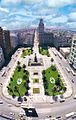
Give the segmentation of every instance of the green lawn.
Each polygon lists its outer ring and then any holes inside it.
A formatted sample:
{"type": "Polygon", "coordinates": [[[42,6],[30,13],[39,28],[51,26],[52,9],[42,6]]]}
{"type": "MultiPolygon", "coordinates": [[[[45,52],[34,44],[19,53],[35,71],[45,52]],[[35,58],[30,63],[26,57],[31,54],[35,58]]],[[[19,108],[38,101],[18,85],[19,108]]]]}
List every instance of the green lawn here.
{"type": "Polygon", "coordinates": [[[11,95],[15,94],[13,95],[18,96],[24,96],[27,91],[27,84],[28,86],[27,81],[29,79],[29,75],[28,71],[24,71],[24,70],[22,67],[20,71],[19,72],[17,67],[15,71],[14,70],[14,75],[12,77],[12,81],[10,78],[10,82],[7,88],[8,88],[8,93],[11,95]],[[17,82],[19,78],[22,80],[21,84],[18,84],[17,82]]]}
{"type": "Polygon", "coordinates": [[[33,83],[39,83],[39,79],[35,79],[37,78],[33,79],[33,83]]]}
{"type": "Polygon", "coordinates": [[[39,50],[40,54],[49,56],[48,48],[46,47],[40,47],[39,50]]]}
{"type": "Polygon", "coordinates": [[[24,57],[28,55],[32,54],[32,49],[27,49],[22,51],[22,55],[20,56],[24,57]]]}
{"type": "Polygon", "coordinates": [[[36,94],[40,93],[40,89],[38,88],[33,88],[33,93],[36,94]]]}
{"type": "Polygon", "coordinates": [[[56,70],[52,70],[52,67],[49,67],[48,69],[43,72],[44,89],[45,88],[45,92],[48,95],[52,96],[52,95],[58,95],[58,94],[62,94],[63,92],[62,93],[61,92],[64,89],[64,85],[56,68],[56,70]],[[59,79],[60,82],[59,83],[57,82],[58,80],[59,79]],[[53,81],[51,81],[51,78],[53,78],[53,81]],[[54,89],[56,89],[55,91],[54,89]],[[54,82],[53,82],[54,81],[54,82]],[[59,84],[59,85],[58,84],[59,84]],[[54,91],[54,92],[53,92],[54,91]]]}

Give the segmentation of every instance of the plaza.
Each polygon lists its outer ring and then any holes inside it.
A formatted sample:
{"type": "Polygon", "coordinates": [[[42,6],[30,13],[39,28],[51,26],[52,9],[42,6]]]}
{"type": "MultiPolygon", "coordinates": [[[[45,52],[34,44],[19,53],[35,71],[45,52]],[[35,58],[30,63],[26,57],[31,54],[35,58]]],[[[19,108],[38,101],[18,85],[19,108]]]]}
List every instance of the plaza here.
{"type": "Polygon", "coordinates": [[[64,93],[67,89],[64,84],[61,77],[60,73],[59,73],[55,64],[54,59],[52,62],[52,59],[54,58],[50,57],[51,55],[48,50],[48,48],[42,47],[44,48],[39,47],[41,48],[38,47],[39,45],[37,38],[37,32],[35,32],[34,44],[33,48],[22,48],[21,50],[20,57],[17,62],[14,69],[12,74],[10,74],[10,78],[8,80],[6,88],[4,94],[7,94],[7,96],[11,96],[13,97],[12,99],[16,97],[17,95],[17,97],[21,96],[22,97],[26,96],[28,100],[28,98],[32,98],[33,102],[42,102],[46,102],[46,99],[49,95],[50,99],[53,95],[60,95],[64,93]],[[40,49],[40,54],[39,52],[40,49]],[[36,101],[35,100],[36,98],[36,101]],[[39,100],[40,98],[40,101],[39,100]]]}
{"type": "MultiPolygon", "coordinates": [[[[61,59],[57,56],[54,55],[58,53],[57,52],[55,48],[50,48],[50,47],[45,49],[44,46],[41,51],[40,53],[39,51],[40,47],[39,49],[38,35],[35,31],[34,44],[33,48],[22,48],[18,49],[17,53],[14,58],[14,55],[10,63],[11,64],[11,68],[9,64],[9,66],[7,70],[4,74],[3,78],[7,80],[3,83],[2,92],[2,93],[5,97],[5,98],[8,102],[9,103],[15,106],[15,107],[18,106],[18,114],[21,109],[21,111],[25,108],[36,108],[37,114],[40,116],[38,117],[45,119],[43,118],[47,115],[46,114],[50,116],[50,110],[52,114],[54,117],[54,115],[51,110],[51,105],[52,103],[55,108],[56,101],[59,106],[60,106],[59,101],[63,100],[64,99],[68,99],[73,94],[72,92],[72,88],[70,82],[67,81],[72,78],[64,74],[64,71],[66,74],[66,71],[61,64],[67,64],[63,57],[61,59]],[[55,54],[54,53],[53,51],[55,51],[55,54]],[[12,61],[13,59],[13,63],[12,61]],[[47,105],[47,109],[46,107],[47,105]]],[[[55,114],[56,116],[57,114],[57,108],[55,114]]],[[[66,104],[67,104],[66,100],[65,103],[66,104]]],[[[29,117],[26,119],[30,119],[29,117]]],[[[14,113],[14,108],[13,111],[14,113]]],[[[68,72],[67,74],[69,74],[68,72]]],[[[54,111],[54,108],[53,109],[54,111]]],[[[62,110],[63,112],[63,109],[62,110]]]]}

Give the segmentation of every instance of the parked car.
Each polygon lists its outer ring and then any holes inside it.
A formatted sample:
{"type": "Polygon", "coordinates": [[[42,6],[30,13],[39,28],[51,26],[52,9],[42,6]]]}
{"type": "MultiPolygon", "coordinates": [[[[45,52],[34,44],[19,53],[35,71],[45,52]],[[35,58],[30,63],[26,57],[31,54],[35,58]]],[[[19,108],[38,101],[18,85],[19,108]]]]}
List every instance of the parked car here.
{"type": "Polygon", "coordinates": [[[60,103],[65,102],[65,99],[60,99],[60,103]]]}
{"type": "Polygon", "coordinates": [[[3,101],[0,100],[0,104],[3,104],[3,101]]]}

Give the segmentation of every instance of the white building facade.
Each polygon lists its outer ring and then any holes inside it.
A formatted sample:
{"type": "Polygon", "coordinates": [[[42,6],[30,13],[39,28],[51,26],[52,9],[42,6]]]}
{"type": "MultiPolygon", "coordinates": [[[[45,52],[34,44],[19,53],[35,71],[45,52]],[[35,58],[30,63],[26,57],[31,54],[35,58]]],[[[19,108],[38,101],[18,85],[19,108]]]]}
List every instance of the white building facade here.
{"type": "Polygon", "coordinates": [[[74,35],[72,41],[71,51],[69,60],[70,64],[73,64],[71,65],[75,68],[73,69],[76,69],[76,35],[74,35]]]}

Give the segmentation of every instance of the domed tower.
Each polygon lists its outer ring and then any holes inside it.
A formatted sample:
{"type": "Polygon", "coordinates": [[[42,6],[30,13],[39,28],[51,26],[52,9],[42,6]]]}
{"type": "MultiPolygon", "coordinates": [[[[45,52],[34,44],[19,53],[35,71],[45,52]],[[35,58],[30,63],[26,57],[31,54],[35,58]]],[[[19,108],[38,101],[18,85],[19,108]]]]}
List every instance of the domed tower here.
{"type": "Polygon", "coordinates": [[[40,33],[44,33],[44,26],[43,19],[40,19],[39,25],[38,28],[38,32],[40,33]]]}

